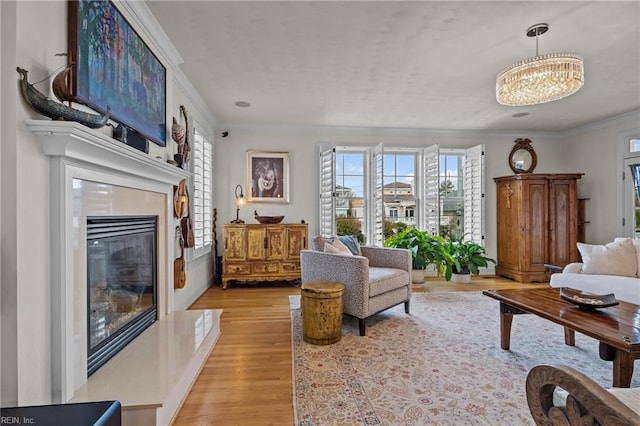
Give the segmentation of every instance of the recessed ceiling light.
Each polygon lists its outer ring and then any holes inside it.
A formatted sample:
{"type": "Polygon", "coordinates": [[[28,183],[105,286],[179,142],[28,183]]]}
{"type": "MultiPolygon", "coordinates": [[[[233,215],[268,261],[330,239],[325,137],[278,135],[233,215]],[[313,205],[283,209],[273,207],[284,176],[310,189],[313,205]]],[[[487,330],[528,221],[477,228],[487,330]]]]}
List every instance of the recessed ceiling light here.
{"type": "Polygon", "coordinates": [[[245,101],[238,101],[234,104],[238,107],[243,108],[250,107],[250,103],[245,101]]]}
{"type": "Polygon", "coordinates": [[[516,113],[512,115],[512,117],[517,118],[528,116],[530,114],[527,112],[519,112],[521,113],[516,113]]]}

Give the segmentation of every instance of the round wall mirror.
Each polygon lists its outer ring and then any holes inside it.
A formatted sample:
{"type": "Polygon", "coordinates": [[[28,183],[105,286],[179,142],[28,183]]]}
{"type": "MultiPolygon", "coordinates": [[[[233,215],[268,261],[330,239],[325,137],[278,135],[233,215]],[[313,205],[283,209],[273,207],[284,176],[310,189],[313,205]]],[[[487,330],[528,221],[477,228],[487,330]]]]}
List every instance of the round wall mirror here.
{"type": "Polygon", "coordinates": [[[537,164],[537,156],[531,144],[531,140],[519,138],[520,139],[515,140],[515,144],[509,156],[509,165],[514,173],[532,173],[537,164]]]}

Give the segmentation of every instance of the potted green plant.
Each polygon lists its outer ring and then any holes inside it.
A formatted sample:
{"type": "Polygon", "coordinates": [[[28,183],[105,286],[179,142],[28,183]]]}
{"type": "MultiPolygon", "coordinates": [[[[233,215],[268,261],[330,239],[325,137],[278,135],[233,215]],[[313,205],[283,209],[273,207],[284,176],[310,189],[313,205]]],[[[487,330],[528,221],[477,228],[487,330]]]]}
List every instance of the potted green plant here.
{"type": "Polygon", "coordinates": [[[454,239],[446,240],[445,249],[450,255],[450,260],[446,263],[445,276],[446,280],[461,283],[466,283],[470,282],[470,274],[478,275],[480,267],[487,267],[489,262],[496,264],[495,260],[487,256],[484,247],[474,242],[454,239]]]}
{"type": "Polygon", "coordinates": [[[408,228],[397,232],[386,239],[384,244],[386,247],[401,248],[410,250],[412,255],[412,283],[424,283],[424,271],[429,265],[433,265],[439,274],[445,270],[446,264],[450,261],[449,256],[444,247],[446,240],[439,236],[432,236],[426,231],[422,231],[415,228],[408,228]]]}

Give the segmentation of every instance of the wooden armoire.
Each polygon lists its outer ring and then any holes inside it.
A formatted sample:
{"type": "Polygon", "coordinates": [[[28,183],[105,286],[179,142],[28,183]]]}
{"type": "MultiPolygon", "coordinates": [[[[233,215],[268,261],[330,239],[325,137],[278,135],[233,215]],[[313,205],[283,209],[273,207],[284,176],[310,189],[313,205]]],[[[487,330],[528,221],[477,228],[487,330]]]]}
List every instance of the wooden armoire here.
{"type": "Polygon", "coordinates": [[[522,282],[544,282],[549,280],[544,264],[563,266],[578,260],[577,241],[578,217],[577,180],[581,178],[582,173],[566,174],[548,174],[522,173],[517,175],[494,178],[497,188],[497,257],[496,274],[522,282]]]}

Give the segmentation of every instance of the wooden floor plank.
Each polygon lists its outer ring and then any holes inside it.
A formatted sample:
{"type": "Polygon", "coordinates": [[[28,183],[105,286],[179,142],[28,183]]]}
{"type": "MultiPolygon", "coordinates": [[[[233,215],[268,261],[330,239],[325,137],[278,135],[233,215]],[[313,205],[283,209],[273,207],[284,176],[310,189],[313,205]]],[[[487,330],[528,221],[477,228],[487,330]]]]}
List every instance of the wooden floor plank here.
{"type": "MultiPolygon", "coordinates": [[[[226,425],[280,425],[293,424],[291,341],[289,305],[289,295],[300,295],[299,287],[288,284],[281,286],[271,284],[267,286],[232,286],[223,291],[220,285],[212,286],[192,305],[191,309],[224,309],[221,319],[221,336],[179,412],[173,424],[183,426],[226,425]]],[[[471,284],[456,284],[436,278],[428,278],[424,285],[414,286],[413,291],[418,292],[479,291],[489,288],[497,289],[548,286],[548,284],[524,284],[497,277],[473,277],[471,284]]]]}

